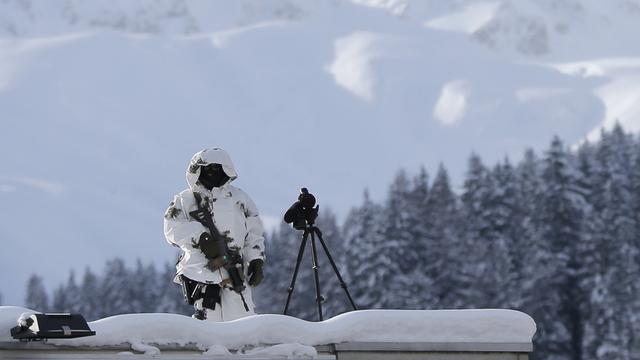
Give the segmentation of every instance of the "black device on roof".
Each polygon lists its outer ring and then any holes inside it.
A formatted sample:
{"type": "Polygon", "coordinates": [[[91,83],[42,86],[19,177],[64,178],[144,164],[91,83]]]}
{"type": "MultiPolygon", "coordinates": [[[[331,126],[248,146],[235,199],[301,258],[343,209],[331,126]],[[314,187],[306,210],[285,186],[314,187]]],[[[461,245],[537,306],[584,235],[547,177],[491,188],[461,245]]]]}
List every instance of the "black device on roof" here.
{"type": "Polygon", "coordinates": [[[11,336],[15,339],[26,341],[54,338],[75,338],[95,335],[97,333],[91,330],[83,316],[79,314],[59,313],[46,313],[44,314],[33,314],[26,318],[21,320],[20,324],[10,330],[11,336]]]}
{"type": "Polygon", "coordinates": [[[301,190],[297,200],[286,212],[284,216],[284,221],[287,223],[292,223],[293,227],[298,230],[304,230],[308,224],[313,225],[318,215],[319,206],[316,206],[316,198],[309,192],[307,188],[301,188],[301,190]]]}

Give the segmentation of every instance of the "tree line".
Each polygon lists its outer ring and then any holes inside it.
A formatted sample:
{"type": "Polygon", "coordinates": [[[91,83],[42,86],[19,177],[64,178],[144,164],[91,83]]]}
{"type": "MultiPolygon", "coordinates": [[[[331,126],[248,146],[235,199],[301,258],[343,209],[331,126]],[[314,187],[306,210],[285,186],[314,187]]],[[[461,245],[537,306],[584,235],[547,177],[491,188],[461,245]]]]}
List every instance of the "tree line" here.
{"type": "MultiPolygon", "coordinates": [[[[375,202],[365,190],[361,204],[353,208],[341,225],[329,210],[322,211],[317,224],[357,305],[362,309],[386,308],[405,309],[511,308],[529,313],[537,323],[533,359],[638,359],[640,323],[640,140],[617,126],[612,131],[602,131],[600,140],[594,143],[585,142],[573,151],[556,136],[542,155],[528,149],[522,160],[513,165],[507,158],[492,166],[485,165],[476,153],[470,156],[462,189],[454,192],[445,166],[441,165],[432,180],[424,167],[414,175],[402,170],[397,173],[384,200],[375,202]]],[[[37,310],[78,311],[91,320],[119,313],[146,312],[172,312],[190,314],[191,310],[182,300],[179,286],[171,282],[175,270],[168,263],[158,272],[152,264],[128,268],[121,259],[108,261],[103,275],[97,275],[87,269],[81,281],[77,281],[74,274],[54,292],[50,304],[40,277],[33,275],[27,287],[27,306],[37,310]]],[[[264,283],[256,289],[255,299],[260,313],[282,313],[302,234],[283,224],[267,237],[267,258],[264,283]]],[[[306,249],[290,307],[290,315],[316,321],[315,286],[310,264],[310,250],[306,249]]],[[[318,247],[319,270],[326,318],[349,310],[350,306],[323,251],[318,247]]]]}
{"type": "Polygon", "coordinates": [[[95,320],[118,314],[159,312],[168,313],[191,314],[193,309],[184,303],[180,286],[174,283],[175,267],[167,262],[159,271],[153,263],[144,264],[139,260],[132,266],[128,266],[123,259],[117,258],[107,261],[102,274],[97,274],[89,268],[86,268],[81,278],[76,278],[75,272],[71,271],[67,281],[55,288],[52,294],[48,294],[42,277],[33,273],[28,280],[26,288],[25,307],[42,312],[69,312],[82,314],[88,321],[95,320]]]}
{"type": "MultiPolygon", "coordinates": [[[[411,176],[402,170],[397,173],[383,202],[373,201],[365,190],[361,205],[353,208],[340,227],[329,212],[322,213],[318,223],[358,306],[364,308],[428,309],[507,308],[524,311],[535,319],[538,328],[534,341],[534,359],[640,359],[640,168],[640,140],[617,126],[610,131],[602,131],[600,140],[594,143],[586,142],[572,150],[556,136],[542,154],[527,150],[522,160],[515,164],[507,158],[492,166],[485,165],[476,153],[470,156],[462,189],[454,192],[445,166],[440,165],[432,180],[424,168],[411,176]]],[[[271,238],[266,286],[260,291],[268,312],[281,312],[300,241],[300,234],[283,225],[271,238]]],[[[294,291],[292,313],[306,319],[316,320],[314,284],[308,251],[294,291]]],[[[327,300],[325,306],[329,316],[348,310],[349,304],[322,252],[319,259],[322,291],[327,300]]]]}

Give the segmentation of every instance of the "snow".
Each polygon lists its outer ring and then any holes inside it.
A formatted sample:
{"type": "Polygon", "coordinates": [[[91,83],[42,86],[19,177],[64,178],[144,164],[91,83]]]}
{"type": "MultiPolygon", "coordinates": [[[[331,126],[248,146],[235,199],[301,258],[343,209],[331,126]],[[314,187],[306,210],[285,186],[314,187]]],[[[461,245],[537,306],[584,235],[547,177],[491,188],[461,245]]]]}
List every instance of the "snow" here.
{"type": "Polygon", "coordinates": [[[302,359],[314,359],[318,357],[317,350],[311,346],[307,346],[299,344],[280,344],[272,346],[263,348],[259,348],[251,350],[246,352],[247,355],[262,356],[277,356],[289,358],[302,359]]]}
{"type": "Polygon", "coordinates": [[[376,55],[376,43],[381,37],[373,33],[361,32],[356,32],[348,36],[336,40],[334,45],[335,51],[335,57],[332,63],[327,70],[333,76],[336,83],[340,86],[350,91],[357,96],[367,101],[373,101],[374,97],[375,74],[372,63],[376,55]]]}
{"type": "Polygon", "coordinates": [[[281,21],[270,21],[268,22],[263,22],[250,25],[244,27],[234,28],[227,30],[215,32],[211,36],[211,40],[213,44],[216,48],[223,48],[227,46],[235,37],[241,36],[246,33],[252,31],[256,31],[262,29],[272,27],[285,26],[289,23],[281,21]]]}
{"type": "Polygon", "coordinates": [[[229,350],[225,347],[221,345],[212,345],[208,347],[208,348],[203,354],[203,355],[216,356],[222,356],[229,355],[231,354],[229,350]]]}
{"type": "Polygon", "coordinates": [[[409,1],[405,0],[348,0],[355,4],[366,6],[382,9],[386,11],[395,16],[400,16],[404,14],[407,9],[409,5],[409,1]]]}
{"type": "Polygon", "coordinates": [[[148,345],[138,341],[132,340],[130,342],[132,350],[143,353],[146,355],[156,355],[160,354],[160,350],[156,347],[148,345]]]}
{"type": "Polygon", "coordinates": [[[601,100],[605,107],[605,113],[601,125],[593,129],[587,134],[586,139],[594,141],[600,138],[600,128],[611,130],[617,121],[629,131],[640,131],[640,57],[627,57],[623,58],[612,58],[585,60],[576,62],[549,64],[554,68],[561,72],[575,77],[588,79],[594,78],[605,82],[593,89],[593,94],[601,100]]]}
{"type": "MultiPolygon", "coordinates": [[[[526,314],[511,310],[490,309],[486,310],[364,310],[345,313],[321,322],[310,322],[283,315],[269,314],[257,315],[223,323],[205,322],[174,314],[131,314],[114,316],[88,323],[90,328],[96,332],[96,336],[72,339],[48,340],[53,344],[77,346],[97,346],[131,344],[133,350],[154,354],[158,345],[176,344],[180,345],[195,344],[200,348],[216,354],[224,353],[224,349],[240,350],[249,347],[263,347],[267,345],[281,345],[266,349],[264,353],[275,354],[291,353],[314,356],[310,346],[346,342],[505,342],[530,343],[536,328],[534,321],[526,314]]],[[[3,305],[0,309],[0,328],[7,329],[0,337],[0,341],[12,341],[8,329],[16,324],[16,319],[28,309],[3,305]]]]}
{"type": "MultiPolygon", "coordinates": [[[[640,75],[615,77],[610,83],[596,89],[594,93],[601,99],[605,105],[606,109],[605,117],[603,125],[607,130],[611,130],[618,121],[625,129],[636,132],[640,130],[640,75]]],[[[600,133],[599,129],[595,129],[586,136],[590,140],[594,140],[600,137],[600,133]]]]}
{"type": "Polygon", "coordinates": [[[50,195],[61,195],[65,189],[63,185],[57,182],[51,181],[46,179],[36,178],[24,176],[0,176],[0,182],[5,182],[5,186],[15,189],[19,186],[27,187],[41,192],[50,195]]]}
{"type": "Polygon", "coordinates": [[[20,40],[0,38],[0,92],[8,90],[19,73],[23,62],[28,61],[28,58],[48,49],[54,48],[81,39],[90,35],[87,33],[75,33],[62,35],[20,40]]]}
{"type": "Polygon", "coordinates": [[[478,30],[487,23],[494,18],[495,14],[498,9],[500,3],[496,1],[489,1],[485,2],[476,2],[467,4],[463,8],[456,12],[449,14],[427,21],[424,26],[435,29],[461,32],[467,34],[471,34],[478,30]]]}
{"type": "Polygon", "coordinates": [[[522,102],[530,102],[547,100],[560,95],[565,95],[570,93],[572,89],[564,88],[557,88],[549,87],[545,88],[541,87],[528,87],[526,88],[518,89],[515,94],[517,99],[522,102]]]}
{"type": "Polygon", "coordinates": [[[595,0],[524,1],[520,0],[503,0],[492,18],[473,34],[476,40],[503,54],[523,58],[587,59],[596,56],[631,53],[637,51],[638,18],[640,17],[640,7],[630,1],[622,0],[603,1],[595,0]]]}
{"type": "Polygon", "coordinates": [[[17,321],[17,325],[22,326],[27,326],[28,322],[27,320],[30,316],[34,314],[34,312],[26,312],[21,314],[17,321]]]}
{"type": "Polygon", "coordinates": [[[10,333],[10,329],[22,323],[26,318],[32,314],[37,312],[26,309],[21,307],[7,306],[0,306],[0,328],[2,332],[0,335],[0,341],[9,341],[11,338],[10,333]]]}
{"type": "Polygon", "coordinates": [[[434,110],[433,116],[443,124],[446,125],[453,125],[463,119],[466,113],[468,99],[469,86],[467,82],[463,80],[455,80],[445,84],[442,89],[440,96],[436,103],[434,110]]]}

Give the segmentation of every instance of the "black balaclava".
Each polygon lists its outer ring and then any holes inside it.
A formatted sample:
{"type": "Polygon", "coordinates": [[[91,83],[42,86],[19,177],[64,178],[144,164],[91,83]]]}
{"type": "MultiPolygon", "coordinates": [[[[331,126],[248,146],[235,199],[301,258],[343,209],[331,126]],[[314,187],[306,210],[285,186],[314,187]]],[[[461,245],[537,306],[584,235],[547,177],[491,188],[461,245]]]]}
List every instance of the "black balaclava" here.
{"type": "Polygon", "coordinates": [[[229,179],[229,177],[224,171],[221,164],[209,164],[205,166],[204,165],[200,167],[200,174],[198,180],[203,186],[209,190],[211,190],[215,187],[219,187],[225,184],[229,179]]]}

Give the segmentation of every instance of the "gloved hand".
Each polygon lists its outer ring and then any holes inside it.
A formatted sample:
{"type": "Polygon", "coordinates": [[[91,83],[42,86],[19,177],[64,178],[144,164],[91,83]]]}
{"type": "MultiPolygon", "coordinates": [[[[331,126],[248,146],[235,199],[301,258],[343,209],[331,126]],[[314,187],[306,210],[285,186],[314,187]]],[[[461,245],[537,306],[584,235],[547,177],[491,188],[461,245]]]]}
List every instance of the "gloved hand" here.
{"type": "Polygon", "coordinates": [[[210,271],[215,271],[222,267],[226,264],[226,260],[220,255],[220,250],[216,243],[212,240],[210,234],[206,232],[203,232],[200,237],[197,246],[205,256],[207,260],[206,266],[210,271]]]}
{"type": "Polygon", "coordinates": [[[256,259],[251,261],[248,268],[249,284],[250,285],[255,287],[261,283],[264,277],[262,268],[263,268],[263,259],[256,259]]]}
{"type": "Polygon", "coordinates": [[[198,242],[199,248],[204,254],[207,259],[214,259],[220,256],[220,250],[219,248],[208,232],[203,232],[200,237],[198,242]]]}

